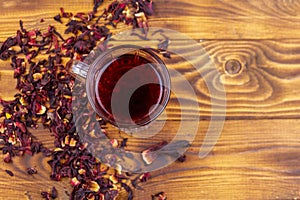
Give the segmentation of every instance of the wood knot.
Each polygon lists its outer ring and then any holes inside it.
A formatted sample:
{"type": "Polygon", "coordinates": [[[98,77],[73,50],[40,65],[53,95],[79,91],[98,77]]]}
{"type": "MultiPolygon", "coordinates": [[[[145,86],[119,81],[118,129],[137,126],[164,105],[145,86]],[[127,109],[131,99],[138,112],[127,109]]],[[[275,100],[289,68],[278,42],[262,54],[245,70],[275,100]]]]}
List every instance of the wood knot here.
{"type": "Polygon", "coordinates": [[[225,66],[225,72],[230,75],[235,75],[239,73],[242,69],[242,65],[239,60],[233,59],[229,59],[231,60],[226,61],[224,68],[225,66]]]}

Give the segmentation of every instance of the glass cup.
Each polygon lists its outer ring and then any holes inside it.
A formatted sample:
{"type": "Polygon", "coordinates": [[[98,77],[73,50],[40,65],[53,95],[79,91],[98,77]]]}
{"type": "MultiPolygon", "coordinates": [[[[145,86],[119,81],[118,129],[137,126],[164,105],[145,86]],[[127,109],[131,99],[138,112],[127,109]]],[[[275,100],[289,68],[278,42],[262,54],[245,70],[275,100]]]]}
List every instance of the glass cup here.
{"type": "Polygon", "coordinates": [[[85,80],[87,96],[92,107],[95,112],[106,121],[121,129],[130,130],[145,126],[157,118],[164,110],[168,102],[170,95],[170,77],[167,69],[163,61],[151,49],[133,45],[121,45],[109,49],[96,56],[93,59],[90,65],[83,62],[77,61],[72,67],[72,72],[77,75],[83,80],[85,80]]]}

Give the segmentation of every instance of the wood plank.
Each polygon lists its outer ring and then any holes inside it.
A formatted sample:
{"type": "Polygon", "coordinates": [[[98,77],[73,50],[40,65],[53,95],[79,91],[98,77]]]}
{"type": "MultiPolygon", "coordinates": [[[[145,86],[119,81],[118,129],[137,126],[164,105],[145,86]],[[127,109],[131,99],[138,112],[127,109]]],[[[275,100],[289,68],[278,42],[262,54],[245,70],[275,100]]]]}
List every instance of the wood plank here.
{"type": "MultiPolygon", "coordinates": [[[[3,154],[0,155],[1,164],[0,167],[0,191],[5,191],[5,196],[2,194],[0,194],[0,199],[16,199],[26,199],[30,200],[37,199],[41,199],[41,191],[50,191],[54,185],[57,188],[59,197],[58,199],[69,199],[65,191],[71,191],[71,186],[68,179],[65,179],[59,182],[50,180],[51,169],[50,166],[47,162],[50,158],[44,157],[41,153],[33,156],[25,155],[21,157],[13,157],[13,163],[3,163],[3,154]],[[37,174],[29,175],[26,168],[35,167],[37,171],[37,174]],[[11,178],[4,170],[10,170],[15,175],[11,178]]],[[[41,141],[45,147],[53,149],[54,145],[54,136],[46,129],[41,126],[36,129],[29,128],[29,131],[35,136],[36,140],[41,141]]]]}
{"type": "MultiPolygon", "coordinates": [[[[187,153],[187,161],[184,163],[174,163],[168,167],[152,173],[153,178],[148,182],[142,185],[145,190],[136,192],[138,199],[149,199],[151,194],[162,191],[165,191],[170,199],[260,199],[292,199],[300,197],[299,174],[299,138],[297,125],[300,120],[235,120],[233,121],[226,121],[220,138],[213,151],[209,156],[204,159],[198,159],[198,153],[203,137],[206,133],[209,122],[205,121],[201,121],[199,130],[192,146],[187,153]]],[[[177,130],[178,125],[177,122],[171,122],[163,133],[149,139],[150,141],[162,139],[172,140],[177,130]]],[[[137,144],[145,142],[147,140],[138,139],[137,144]]],[[[136,142],[129,139],[129,145],[136,142]]],[[[187,133],[191,131],[187,125],[186,129],[187,133]]]]}
{"type": "MultiPolygon", "coordinates": [[[[15,90],[16,83],[16,79],[13,79],[13,71],[11,70],[0,70],[0,82],[1,80],[0,89],[0,98],[2,98],[6,100],[13,100],[14,98],[14,96],[17,92],[16,88],[15,90]]],[[[3,64],[3,62],[0,63],[3,64]]],[[[0,107],[1,109],[1,105],[0,107]]]]}
{"type": "Polygon", "coordinates": [[[153,26],[168,28],[184,32],[193,38],[204,39],[262,39],[299,38],[298,31],[294,32],[294,30],[298,30],[300,28],[296,25],[299,20],[299,1],[280,1],[258,0],[245,1],[231,0],[222,1],[218,0],[200,1],[190,1],[186,0],[180,1],[165,0],[160,3],[169,5],[165,7],[160,6],[158,2],[156,7],[157,15],[154,19],[153,26]]]}
{"type": "MultiPolygon", "coordinates": [[[[205,159],[199,159],[198,155],[200,147],[209,125],[210,121],[201,121],[197,134],[187,153],[187,161],[183,163],[176,162],[162,169],[152,172],[152,178],[147,182],[141,184],[145,191],[134,190],[135,199],[150,199],[150,195],[164,190],[168,195],[168,199],[258,199],[289,199],[300,198],[299,172],[300,162],[299,158],[300,138],[298,134],[300,120],[236,120],[226,121],[219,141],[211,153],[205,159]]],[[[18,196],[25,198],[24,191],[28,193],[33,199],[40,199],[39,193],[43,190],[48,189],[55,185],[59,192],[59,199],[66,199],[64,188],[70,190],[67,178],[62,182],[49,181],[49,168],[43,156],[37,155],[32,158],[26,157],[14,159],[14,164],[0,164],[0,191],[11,191],[7,195],[12,199],[18,196]],[[25,169],[31,166],[37,166],[38,174],[31,176],[27,175],[25,169]],[[11,177],[3,171],[6,169],[11,170],[16,176],[11,177]],[[29,183],[34,187],[27,187],[29,183]]],[[[171,141],[178,131],[179,122],[169,121],[160,133],[153,137],[147,138],[135,138],[122,132],[122,136],[129,137],[127,150],[139,152],[142,148],[162,140],[171,141]]],[[[40,141],[45,142],[51,139],[46,130],[41,130],[37,133],[41,134],[40,141]]],[[[109,126],[109,132],[111,136],[120,136],[117,130],[109,126]]],[[[187,124],[186,133],[193,131],[187,124]]]]}
{"type": "MultiPolygon", "coordinates": [[[[2,163],[0,167],[0,191],[3,191],[0,195],[0,199],[7,199],[11,200],[16,199],[25,199],[29,200],[38,199],[42,199],[41,194],[42,191],[50,191],[54,185],[58,191],[59,199],[69,199],[65,192],[71,190],[70,184],[68,183],[68,179],[63,179],[65,180],[59,182],[50,180],[50,167],[47,163],[48,159],[42,156],[42,154],[39,154],[32,157],[30,156],[25,156],[20,158],[16,158],[13,160],[13,164],[2,163]],[[27,172],[27,168],[34,167],[38,170],[38,174],[29,175],[27,172]],[[13,172],[15,176],[11,177],[4,170],[9,170],[13,172]],[[5,195],[3,193],[5,190],[5,195]]],[[[1,154],[1,161],[3,156],[1,154]]]]}
{"type": "MultiPolygon", "coordinates": [[[[175,70],[181,74],[172,77],[173,90],[177,88],[177,97],[173,94],[167,108],[169,119],[178,120],[184,119],[188,120],[196,118],[200,115],[201,117],[206,119],[211,117],[212,113],[212,105],[217,107],[213,115],[216,116],[224,116],[224,110],[226,109],[226,119],[247,118],[299,118],[300,107],[299,103],[300,83],[300,69],[299,65],[300,61],[300,39],[294,39],[292,40],[203,40],[198,44],[203,46],[203,51],[198,51],[193,42],[182,40],[172,40],[169,50],[179,52],[179,55],[173,55],[172,59],[164,59],[169,70],[175,70]],[[226,97],[226,105],[220,104],[222,98],[211,92],[220,90],[221,85],[225,87],[226,97]],[[185,79],[196,93],[195,97],[187,96],[183,87],[185,79]],[[233,72],[234,68],[226,69],[226,63],[233,60],[241,64],[240,68],[233,72]],[[214,62],[215,67],[203,67],[209,64],[209,60],[214,62]],[[177,98],[184,104],[179,106],[177,98]],[[181,57],[189,58],[189,62],[181,57]],[[210,84],[211,90],[207,89],[210,84]],[[194,102],[194,106],[190,105],[194,102]]],[[[1,77],[0,96],[4,98],[12,98],[16,91],[14,89],[16,81],[12,82],[13,72],[10,68],[9,63],[0,61],[1,77]]],[[[155,46],[158,41],[151,41],[146,43],[155,46]]],[[[131,44],[141,44],[141,41],[130,41],[131,44]]],[[[114,44],[128,44],[128,42],[119,41],[114,44]]]]}
{"type": "MultiPolygon", "coordinates": [[[[154,27],[162,27],[171,29],[182,32],[195,39],[269,39],[300,38],[300,24],[299,9],[300,5],[299,0],[289,1],[276,1],[262,0],[245,1],[229,0],[225,1],[213,0],[188,1],[188,0],[163,0],[154,2],[155,14],[150,19],[149,24],[154,27]]],[[[27,28],[35,28],[39,27],[44,28],[49,24],[53,24],[53,17],[59,12],[58,8],[63,7],[70,12],[83,11],[87,12],[92,9],[91,2],[82,0],[73,0],[72,3],[56,0],[54,1],[46,0],[42,3],[36,0],[32,1],[25,1],[15,0],[11,1],[1,0],[0,7],[2,14],[0,17],[0,27],[2,27],[0,35],[0,41],[4,41],[7,36],[15,34],[18,27],[18,22],[21,18],[27,28]],[[40,23],[41,17],[47,21],[40,23]]],[[[112,30],[118,32],[129,28],[121,23],[117,30],[112,30]]],[[[99,10],[104,9],[111,0],[106,2],[99,10]]],[[[60,32],[64,27],[56,23],[60,32]]]]}

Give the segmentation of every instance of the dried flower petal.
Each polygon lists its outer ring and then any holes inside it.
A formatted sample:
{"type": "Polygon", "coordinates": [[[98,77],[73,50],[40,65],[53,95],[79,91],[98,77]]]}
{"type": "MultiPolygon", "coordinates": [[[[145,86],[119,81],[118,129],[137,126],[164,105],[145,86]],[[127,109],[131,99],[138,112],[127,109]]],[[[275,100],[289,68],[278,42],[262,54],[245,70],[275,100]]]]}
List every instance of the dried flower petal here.
{"type": "Polygon", "coordinates": [[[25,126],[22,122],[17,121],[16,123],[15,121],[15,126],[19,128],[20,129],[22,133],[26,133],[27,131],[26,127],[25,126]]]}
{"type": "Polygon", "coordinates": [[[120,148],[123,148],[127,146],[127,144],[128,138],[124,138],[121,143],[120,148]]]}
{"type": "Polygon", "coordinates": [[[122,174],[122,166],[119,164],[115,164],[115,169],[118,174],[122,174]]]}
{"type": "Polygon", "coordinates": [[[181,156],[176,160],[180,162],[185,162],[186,158],[186,155],[183,155],[181,156]]]}
{"type": "Polygon", "coordinates": [[[152,146],[148,148],[142,152],[142,157],[145,163],[149,165],[150,164],[154,161],[157,157],[158,156],[157,151],[167,144],[166,140],[152,146]]]}
{"type": "Polygon", "coordinates": [[[4,124],[0,123],[0,133],[4,134],[3,133],[5,132],[6,128],[4,124]]]}
{"type": "Polygon", "coordinates": [[[152,198],[152,200],[167,200],[167,197],[165,193],[164,192],[160,192],[156,194],[151,196],[152,198]]]}
{"type": "Polygon", "coordinates": [[[75,147],[77,143],[77,141],[73,138],[71,138],[69,146],[70,144],[71,147],[75,147]]]}
{"type": "Polygon", "coordinates": [[[51,197],[52,199],[56,199],[58,195],[57,189],[54,187],[52,187],[51,192],[51,197]]]}
{"type": "Polygon", "coordinates": [[[27,106],[28,104],[23,96],[22,98],[21,96],[20,100],[19,100],[22,106],[27,106]]]}
{"type": "Polygon", "coordinates": [[[17,143],[17,140],[15,136],[13,135],[8,138],[8,143],[9,143],[13,145],[17,143]]]}
{"type": "Polygon", "coordinates": [[[94,0],[94,5],[93,12],[96,12],[98,7],[103,3],[103,0],[94,0]]]}
{"type": "Polygon", "coordinates": [[[64,140],[64,144],[69,145],[70,139],[70,135],[67,135],[64,140]]]}
{"type": "Polygon", "coordinates": [[[99,191],[100,187],[97,182],[93,181],[91,181],[90,183],[89,181],[88,188],[88,189],[92,191],[97,192],[99,191]]]}
{"type": "Polygon", "coordinates": [[[47,200],[50,200],[50,194],[48,192],[45,191],[41,192],[42,199],[43,198],[47,200]]]}
{"type": "Polygon", "coordinates": [[[117,148],[118,146],[118,140],[116,139],[111,139],[110,142],[112,146],[112,147],[117,148]]]}
{"type": "Polygon", "coordinates": [[[7,152],[4,156],[4,162],[9,163],[12,161],[11,156],[9,152],[7,152]]]}
{"type": "Polygon", "coordinates": [[[139,179],[141,182],[145,182],[148,181],[151,176],[149,172],[142,174],[139,178],[139,179]]]}
{"type": "Polygon", "coordinates": [[[47,110],[45,106],[43,105],[41,105],[37,104],[36,107],[36,111],[37,109],[36,114],[41,115],[43,115],[46,111],[47,110]]]}
{"type": "Polygon", "coordinates": [[[80,184],[80,183],[76,177],[73,177],[71,180],[71,184],[72,186],[76,186],[80,184]]]}
{"type": "Polygon", "coordinates": [[[40,73],[35,73],[32,75],[34,80],[35,81],[39,80],[43,78],[43,75],[40,73]]]}
{"type": "Polygon", "coordinates": [[[109,180],[113,181],[111,182],[115,184],[118,183],[118,178],[117,180],[116,176],[112,175],[110,175],[109,180]]]}
{"type": "Polygon", "coordinates": [[[54,19],[54,20],[59,22],[62,23],[60,14],[59,14],[55,16],[54,19]]]}
{"type": "Polygon", "coordinates": [[[11,176],[14,176],[14,173],[13,172],[9,170],[5,170],[6,173],[11,176]]]}
{"type": "Polygon", "coordinates": [[[12,116],[13,115],[9,113],[5,113],[5,115],[6,119],[10,119],[12,116]]]}
{"type": "Polygon", "coordinates": [[[79,175],[80,173],[81,175],[86,173],[86,170],[84,169],[79,169],[78,171],[79,175]]]}
{"type": "Polygon", "coordinates": [[[36,174],[37,174],[37,169],[34,167],[29,167],[31,168],[27,168],[27,173],[31,175],[36,174]]]}

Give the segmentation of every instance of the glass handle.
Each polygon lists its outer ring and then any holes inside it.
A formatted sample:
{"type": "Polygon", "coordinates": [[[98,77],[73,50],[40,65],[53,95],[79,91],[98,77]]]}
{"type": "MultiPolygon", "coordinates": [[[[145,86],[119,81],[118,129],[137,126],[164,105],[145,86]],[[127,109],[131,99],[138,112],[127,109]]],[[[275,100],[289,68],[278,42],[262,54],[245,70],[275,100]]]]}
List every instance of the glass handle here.
{"type": "Polygon", "coordinates": [[[80,80],[85,80],[87,76],[88,71],[90,66],[87,64],[83,62],[78,61],[74,61],[76,62],[72,65],[72,70],[71,70],[74,75],[80,80]]]}

